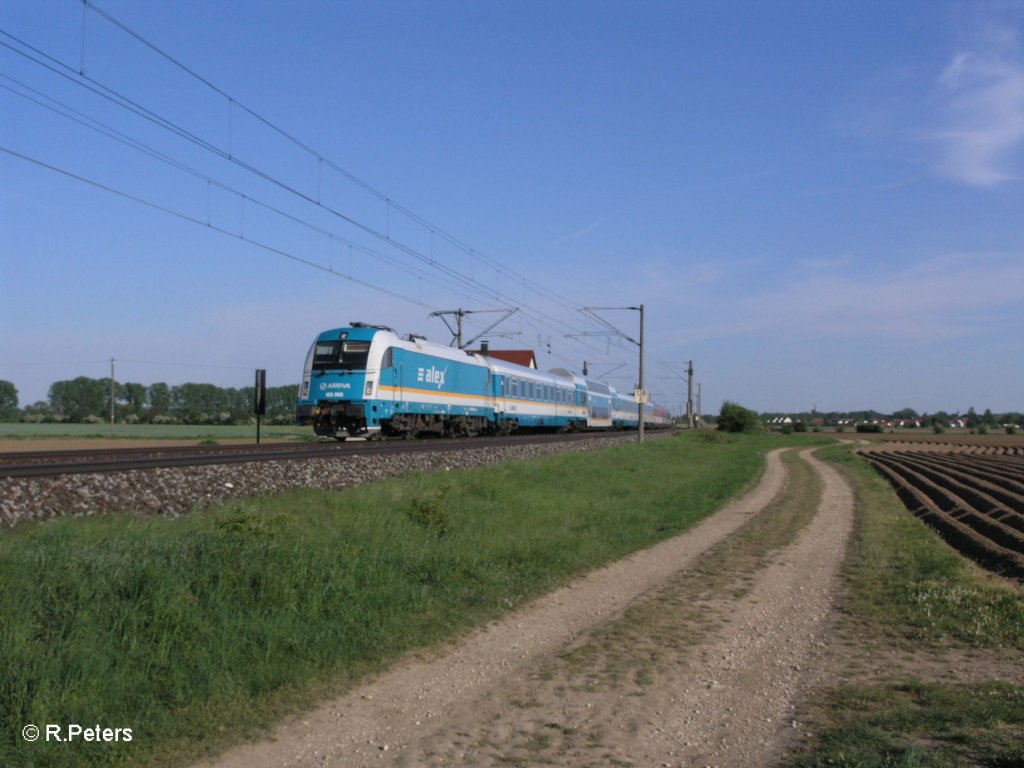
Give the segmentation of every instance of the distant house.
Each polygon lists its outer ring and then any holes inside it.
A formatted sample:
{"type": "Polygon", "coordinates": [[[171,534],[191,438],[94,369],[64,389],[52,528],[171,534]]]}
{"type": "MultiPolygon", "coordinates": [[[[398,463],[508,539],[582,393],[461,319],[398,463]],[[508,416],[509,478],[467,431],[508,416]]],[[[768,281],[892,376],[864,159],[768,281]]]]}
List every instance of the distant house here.
{"type": "Polygon", "coordinates": [[[465,351],[501,360],[534,369],[538,368],[534,352],[531,350],[495,350],[484,346],[482,349],[470,350],[465,351]]]}
{"type": "Polygon", "coordinates": [[[911,420],[907,419],[901,419],[896,422],[897,426],[901,428],[920,428],[921,424],[920,420],[916,419],[911,420]]]}

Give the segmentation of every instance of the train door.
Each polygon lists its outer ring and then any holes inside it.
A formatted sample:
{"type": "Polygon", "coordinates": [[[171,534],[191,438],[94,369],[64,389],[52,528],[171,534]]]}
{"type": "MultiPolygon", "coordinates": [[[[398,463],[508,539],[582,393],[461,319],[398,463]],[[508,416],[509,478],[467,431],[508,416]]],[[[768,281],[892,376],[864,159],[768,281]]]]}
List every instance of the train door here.
{"type": "MultiPolygon", "coordinates": [[[[380,376],[382,384],[389,384],[388,389],[390,393],[390,407],[392,414],[401,410],[403,398],[402,368],[403,364],[396,354],[394,347],[387,347],[382,359],[380,376]]],[[[382,391],[381,398],[385,397],[382,391]]]]}

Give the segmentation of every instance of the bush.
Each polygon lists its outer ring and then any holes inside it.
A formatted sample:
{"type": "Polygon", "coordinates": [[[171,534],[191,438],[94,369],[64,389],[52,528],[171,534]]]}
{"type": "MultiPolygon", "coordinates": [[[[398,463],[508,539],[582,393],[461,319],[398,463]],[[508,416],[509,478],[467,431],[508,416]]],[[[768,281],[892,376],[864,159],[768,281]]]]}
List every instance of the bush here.
{"type": "Polygon", "coordinates": [[[883,433],[883,427],[879,424],[858,424],[855,429],[859,433],[883,433]]]}
{"type": "Polygon", "coordinates": [[[760,419],[756,413],[730,401],[725,401],[722,405],[718,419],[718,430],[736,433],[747,432],[754,432],[760,430],[760,419]]]}

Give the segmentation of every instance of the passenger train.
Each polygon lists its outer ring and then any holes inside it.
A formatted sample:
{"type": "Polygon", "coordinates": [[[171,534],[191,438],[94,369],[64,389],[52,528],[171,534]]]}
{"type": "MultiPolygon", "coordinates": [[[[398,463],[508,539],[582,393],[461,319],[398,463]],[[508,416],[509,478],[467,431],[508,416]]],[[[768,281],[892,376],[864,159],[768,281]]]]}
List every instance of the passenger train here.
{"type": "MultiPolygon", "coordinates": [[[[480,434],[508,434],[517,430],[588,430],[637,429],[639,419],[638,404],[633,394],[620,393],[608,384],[580,377],[560,368],[547,373],[480,354],[436,344],[414,334],[403,338],[388,327],[353,322],[350,326],[321,332],[307,354],[297,402],[298,423],[312,426],[316,434],[343,440],[349,437],[412,437],[424,435],[469,436],[480,434]]],[[[645,428],[660,428],[672,426],[668,409],[648,402],[643,407],[645,428]]]]}

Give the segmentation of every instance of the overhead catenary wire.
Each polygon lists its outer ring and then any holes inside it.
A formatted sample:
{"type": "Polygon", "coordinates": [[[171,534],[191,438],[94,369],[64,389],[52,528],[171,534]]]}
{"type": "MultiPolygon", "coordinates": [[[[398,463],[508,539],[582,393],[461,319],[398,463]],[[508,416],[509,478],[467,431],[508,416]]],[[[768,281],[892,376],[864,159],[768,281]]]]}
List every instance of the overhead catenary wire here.
{"type": "Polygon", "coordinates": [[[222,234],[237,238],[273,253],[313,268],[333,274],[363,286],[386,294],[398,299],[422,306],[427,306],[413,298],[353,277],[342,275],[310,260],[267,244],[217,226],[143,198],[53,165],[10,149],[0,145],[1,152],[61,175],[178,218],[185,221],[203,226],[222,234]]]}
{"type": "MultiPolygon", "coordinates": [[[[464,284],[468,282],[485,291],[491,290],[473,277],[468,277],[390,236],[331,207],[317,202],[313,197],[238,157],[169,119],[155,112],[89,76],[6,31],[0,30],[1,34],[52,63],[48,64],[9,44],[0,42],[3,46],[144,119],[199,147],[235,164],[256,176],[338,217],[356,228],[421,261],[464,284]]],[[[422,225],[468,254],[494,266],[497,271],[524,286],[531,285],[540,293],[556,297],[566,308],[575,308],[575,303],[503,267],[407,209],[284,131],[153,45],[147,42],[147,47],[156,51],[218,94],[246,111],[281,135],[364,189],[422,225]]],[[[542,311],[531,308],[525,299],[521,302],[497,289],[491,299],[522,306],[524,311],[537,313],[545,324],[561,325],[559,320],[542,311]]],[[[568,325],[569,330],[576,332],[581,330],[568,325]]],[[[137,33],[131,32],[132,36],[141,39],[137,33]]],[[[119,28],[127,29],[125,25],[118,23],[119,28]]],[[[95,9],[95,4],[88,3],[89,7],[95,9]]]]}
{"type": "MultiPolygon", "coordinates": [[[[34,98],[0,83],[0,88],[58,114],[89,129],[93,130],[206,183],[208,187],[216,187],[282,217],[323,236],[357,250],[363,254],[382,261],[409,274],[426,280],[435,286],[451,290],[453,286],[438,281],[422,270],[403,263],[387,255],[353,242],[328,229],[319,226],[275,206],[257,199],[206,174],[124,133],[42,93],[28,85],[0,73],[0,77],[28,90],[40,98],[34,98]],[[45,103],[39,99],[44,99],[50,103],[45,103]]],[[[209,214],[205,224],[212,227],[209,214]]]]}
{"type": "Polygon", "coordinates": [[[540,292],[572,304],[570,300],[545,286],[507,269],[502,265],[476,250],[442,228],[422,217],[323,155],[323,154],[251,107],[240,101],[205,77],[89,0],[82,0],[83,9],[89,9],[148,48],[161,57],[228,101],[229,109],[236,106],[267,127],[317,160],[318,167],[324,164],[342,176],[385,203],[389,212],[393,208],[472,257],[478,258],[503,274],[529,285],[540,292]]]}
{"type": "MultiPolygon", "coordinates": [[[[545,312],[531,308],[525,301],[521,303],[499,290],[492,290],[475,279],[468,278],[455,270],[380,231],[328,206],[316,203],[312,197],[268,173],[231,155],[215,145],[88,76],[78,74],[68,65],[1,29],[0,33],[57,65],[52,66],[7,43],[0,42],[0,46],[7,48],[43,67],[176,135],[238,166],[260,178],[324,210],[370,235],[442,272],[445,276],[465,285],[470,284],[477,290],[487,294],[490,300],[520,305],[526,314],[538,314],[537,320],[543,325],[558,324],[558,320],[545,312]]],[[[503,274],[515,277],[518,283],[523,279],[504,269],[503,274]]]]}
{"type": "MultiPolygon", "coordinates": [[[[555,329],[564,337],[585,333],[584,329],[531,305],[527,293],[528,288],[537,294],[538,303],[549,300],[574,313],[578,304],[546,286],[519,274],[487,256],[356,176],[242,102],[89,0],[83,0],[83,17],[90,11],[141,43],[227,101],[229,120],[237,108],[315,158],[317,168],[317,191],[312,195],[233,155],[230,143],[235,127],[229,129],[227,149],[206,139],[87,75],[85,69],[86,27],[83,19],[79,70],[5,31],[0,32],[16,46],[0,40],[0,45],[204,150],[235,164],[257,177],[323,210],[437,272],[466,291],[465,295],[522,307],[521,322],[539,332],[555,329]],[[325,167],[385,203],[388,220],[383,232],[323,203],[321,192],[322,172],[325,167]],[[390,216],[393,210],[429,231],[431,245],[426,254],[393,237],[390,216]],[[434,239],[445,242],[469,256],[470,275],[441,262],[435,255],[434,239]],[[495,272],[496,287],[492,289],[478,278],[473,268],[479,262],[495,272]],[[502,276],[523,287],[522,300],[515,299],[501,289],[502,276]]],[[[232,232],[163,206],[15,152],[16,156],[187,220],[233,236],[232,232]]],[[[334,270],[295,254],[243,238],[250,242],[306,265],[337,274],[334,270]]],[[[420,280],[452,290],[455,286],[450,283],[441,284],[425,272],[416,271],[405,261],[394,261],[391,265],[415,275],[420,280]]],[[[423,306],[423,300],[405,296],[352,277],[353,282],[423,306]]],[[[252,203],[253,197],[201,173],[208,186],[217,185],[252,203]]],[[[330,232],[329,237],[367,253],[365,248],[330,232]]],[[[146,152],[140,142],[123,135],[124,143],[146,152]]],[[[599,348],[577,337],[572,344],[593,350],[599,348]]],[[[279,215],[293,216],[269,204],[256,203],[279,215]]],[[[167,155],[167,162],[185,172],[192,172],[167,155]]],[[[552,356],[572,366],[566,356],[550,349],[552,356]]],[[[298,223],[309,223],[294,217],[298,223]]]]}

